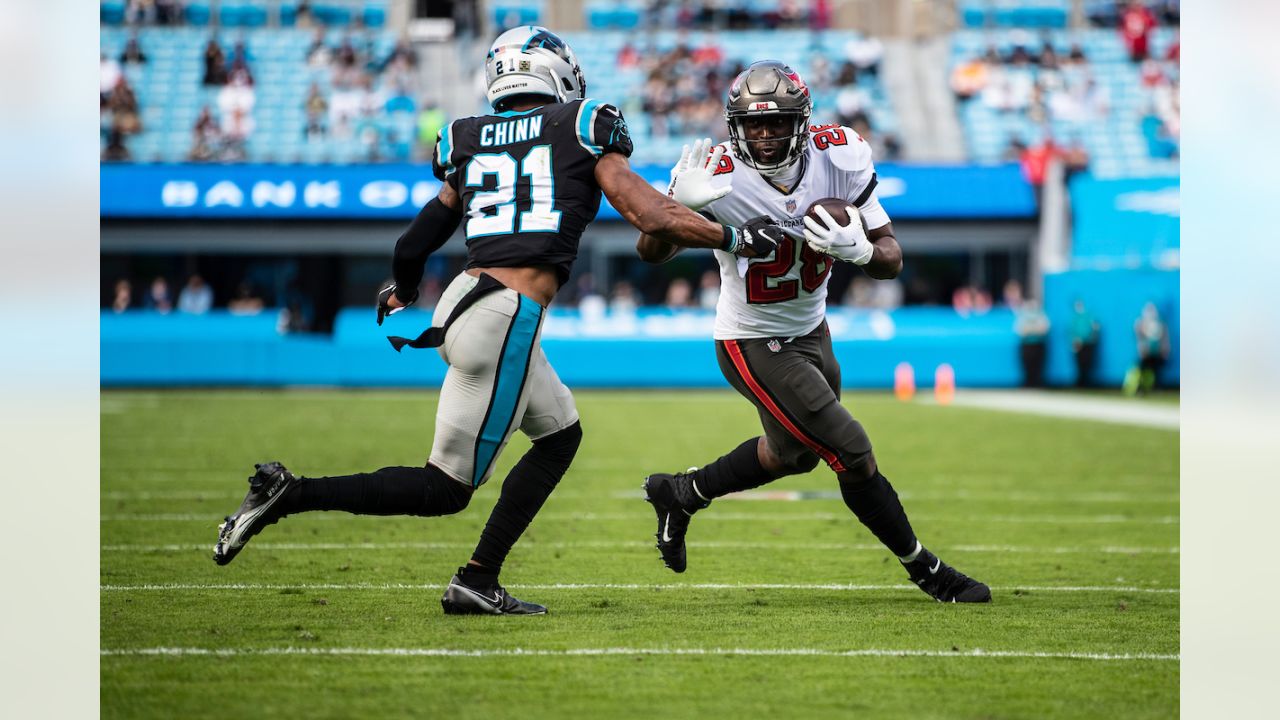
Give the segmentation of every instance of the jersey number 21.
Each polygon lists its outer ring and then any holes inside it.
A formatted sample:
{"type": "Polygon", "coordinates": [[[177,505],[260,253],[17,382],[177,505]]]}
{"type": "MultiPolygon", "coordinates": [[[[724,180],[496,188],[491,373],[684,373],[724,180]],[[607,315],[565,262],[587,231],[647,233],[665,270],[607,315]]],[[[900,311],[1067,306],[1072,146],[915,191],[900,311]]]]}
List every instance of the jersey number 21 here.
{"type": "Polygon", "coordinates": [[[470,238],[501,234],[559,231],[561,211],[554,209],[554,182],[550,144],[533,146],[519,164],[508,152],[478,154],[473,156],[467,166],[465,176],[466,188],[484,187],[486,175],[497,175],[497,184],[494,190],[475,193],[468,207],[469,220],[466,225],[466,236],[470,238]],[[530,185],[528,207],[519,213],[518,230],[516,224],[517,204],[526,205],[516,199],[517,168],[520,176],[528,176],[530,185]],[[494,214],[485,214],[486,209],[494,214]]]}

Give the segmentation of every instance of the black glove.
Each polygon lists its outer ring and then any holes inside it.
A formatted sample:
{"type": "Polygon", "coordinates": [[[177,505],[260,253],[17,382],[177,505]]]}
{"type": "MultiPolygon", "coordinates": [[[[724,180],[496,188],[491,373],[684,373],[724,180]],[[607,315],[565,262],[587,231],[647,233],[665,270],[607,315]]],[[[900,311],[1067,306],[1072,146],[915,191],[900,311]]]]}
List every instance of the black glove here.
{"type": "MultiPolygon", "coordinates": [[[[390,308],[389,301],[392,295],[396,294],[397,288],[396,284],[391,284],[381,290],[377,296],[377,324],[380,326],[387,315],[393,314],[404,308],[390,308]]],[[[418,299],[418,293],[415,287],[413,296],[409,301],[405,303],[404,307],[411,305],[418,299]]]]}
{"type": "Polygon", "coordinates": [[[739,243],[733,251],[735,255],[744,256],[744,250],[749,248],[752,254],[750,257],[763,257],[773,253],[784,236],[784,232],[773,219],[767,216],[761,216],[748,220],[739,230],[739,243]]]}

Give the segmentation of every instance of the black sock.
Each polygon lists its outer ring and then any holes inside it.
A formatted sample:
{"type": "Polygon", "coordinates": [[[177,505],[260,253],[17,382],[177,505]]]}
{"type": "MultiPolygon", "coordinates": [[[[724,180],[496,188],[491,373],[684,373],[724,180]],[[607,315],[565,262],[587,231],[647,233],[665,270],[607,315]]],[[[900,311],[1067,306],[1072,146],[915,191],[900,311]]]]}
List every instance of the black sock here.
{"type": "Polygon", "coordinates": [[[896,492],[887,479],[877,470],[871,478],[856,477],[851,473],[845,472],[838,475],[841,493],[845,503],[865,526],[896,556],[907,556],[916,548],[916,537],[896,492]]]}
{"type": "Polygon", "coordinates": [[[367,515],[395,515],[436,516],[453,514],[466,507],[472,494],[470,487],[451,478],[438,468],[429,465],[425,467],[386,467],[375,472],[333,477],[304,478],[290,496],[282,499],[285,504],[285,514],[318,510],[335,510],[367,515]]]}
{"type": "Polygon", "coordinates": [[[473,562],[497,574],[509,552],[566,472],[576,452],[582,436],[580,425],[576,423],[569,427],[533,442],[533,446],[517,463],[504,480],[501,494],[492,512],[472,557],[473,562]]]}
{"type": "Polygon", "coordinates": [[[497,569],[483,567],[476,565],[469,564],[459,569],[459,574],[462,580],[467,584],[473,587],[480,588],[488,588],[498,585],[498,578],[499,570],[497,569]]]}
{"type": "Polygon", "coordinates": [[[695,472],[693,478],[697,493],[707,501],[734,492],[755,488],[774,480],[776,476],[767,471],[760,463],[757,448],[759,437],[744,442],[730,452],[695,472]]]}

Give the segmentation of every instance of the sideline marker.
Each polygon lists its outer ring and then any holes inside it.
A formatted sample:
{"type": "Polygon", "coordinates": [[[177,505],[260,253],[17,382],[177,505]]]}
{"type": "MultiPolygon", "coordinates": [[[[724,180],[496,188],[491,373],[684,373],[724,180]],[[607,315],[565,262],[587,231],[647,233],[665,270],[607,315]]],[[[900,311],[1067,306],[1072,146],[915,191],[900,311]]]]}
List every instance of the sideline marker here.
{"type": "Polygon", "coordinates": [[[913,366],[906,362],[902,362],[896,366],[894,373],[894,394],[901,401],[909,401],[913,398],[915,391],[915,383],[913,366]]]}
{"type": "Polygon", "coordinates": [[[941,405],[948,405],[954,400],[956,387],[955,382],[954,370],[949,364],[943,363],[937,367],[935,374],[934,390],[936,402],[941,405]]]}

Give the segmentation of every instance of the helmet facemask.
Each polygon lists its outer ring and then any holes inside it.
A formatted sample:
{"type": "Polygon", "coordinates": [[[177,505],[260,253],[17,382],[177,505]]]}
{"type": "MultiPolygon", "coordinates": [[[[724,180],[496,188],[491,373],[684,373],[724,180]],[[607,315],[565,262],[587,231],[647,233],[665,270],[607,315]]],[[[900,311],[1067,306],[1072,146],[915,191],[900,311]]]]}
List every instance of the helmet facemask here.
{"type": "Polygon", "coordinates": [[[762,175],[770,177],[782,173],[799,161],[803,154],[808,135],[808,112],[771,110],[767,111],[740,113],[726,112],[730,138],[736,157],[762,175]],[[750,134],[746,126],[751,119],[789,117],[788,128],[767,138],[750,139],[750,134]],[[765,161],[760,156],[761,145],[779,143],[782,147],[770,163],[765,161]]]}

